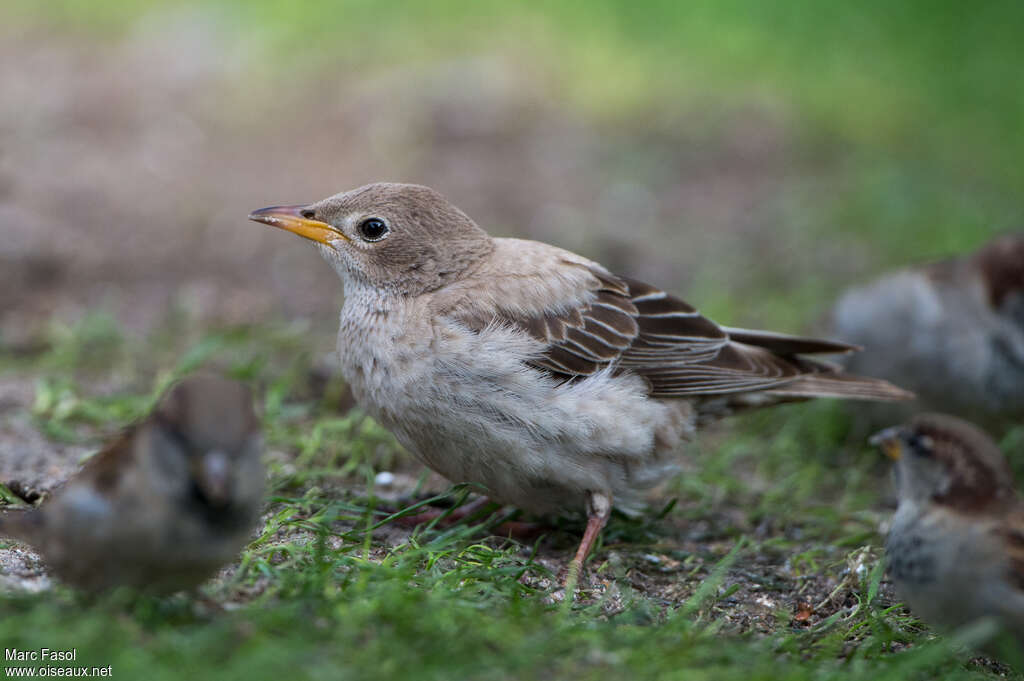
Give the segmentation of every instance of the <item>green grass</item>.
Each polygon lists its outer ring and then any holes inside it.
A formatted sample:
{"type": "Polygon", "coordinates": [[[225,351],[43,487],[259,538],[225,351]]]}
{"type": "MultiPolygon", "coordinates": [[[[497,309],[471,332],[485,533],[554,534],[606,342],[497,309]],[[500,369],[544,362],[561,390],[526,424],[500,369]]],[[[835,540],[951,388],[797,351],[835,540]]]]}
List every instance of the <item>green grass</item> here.
{"type": "MultiPolygon", "coordinates": [[[[792,257],[757,262],[755,247],[686,274],[687,292],[709,314],[730,324],[769,324],[793,331],[820,318],[842,286],[878,271],[973,249],[995,234],[1021,228],[1024,144],[1024,88],[1016,87],[1022,65],[1018,37],[1024,33],[1024,4],[1007,0],[969,7],[951,0],[913,0],[895,5],[879,0],[851,3],[656,0],[640,7],[617,0],[533,3],[439,1],[379,3],[366,0],[281,2],[270,0],[164,3],[157,0],[56,0],[44,3],[16,0],[4,6],[12,25],[78,35],[101,44],[130,35],[140,21],[172,31],[189,22],[208,27],[223,57],[239,61],[220,103],[243,126],[251,110],[268,108],[267,92],[289,92],[296,82],[335,82],[323,95],[325,107],[334,107],[349,86],[398,70],[406,74],[463,59],[497,59],[516,64],[517,74],[557,104],[577,113],[609,142],[604,172],[667,197],[675,193],[678,170],[654,149],[616,148],[622,139],[635,145],[646,137],[681,148],[727,147],[735,119],[755,114],[752,121],[785,136],[782,152],[795,173],[759,211],[775,217],[764,226],[792,257]],[[722,277],[721,268],[731,264],[744,277],[722,277]],[[832,265],[846,276],[827,279],[832,265]]],[[[490,225],[501,233],[522,234],[523,225],[490,225]]],[[[703,225],[670,225],[667,230],[701,230],[703,225]]],[[[317,91],[302,106],[319,106],[317,91]]]]}
{"type": "MultiPolygon", "coordinates": [[[[389,535],[393,512],[372,491],[373,472],[408,465],[389,435],[355,410],[339,414],[335,386],[311,390],[309,354],[294,350],[307,338],[302,327],[253,327],[208,331],[175,329],[176,342],[162,328],[146,339],[123,338],[100,314],[68,329],[55,329],[43,352],[6,373],[36,376],[38,388],[31,418],[52,437],[97,443],[113,428],[145,412],[169,380],[198,368],[214,368],[247,381],[259,389],[272,463],[270,512],[261,533],[227,575],[204,586],[204,600],[138,598],[122,592],[91,599],[59,586],[40,594],[0,596],[0,638],[8,648],[75,647],[80,665],[113,666],[114,678],[467,678],[966,679],[990,675],[880,594],[883,575],[877,530],[884,466],[855,439],[847,415],[834,404],[792,406],[743,420],[705,437],[693,469],[663,492],[663,510],[638,519],[614,517],[590,565],[600,587],[584,591],[576,602],[559,600],[550,560],[565,561],[580,530],[575,522],[560,523],[535,545],[488,535],[497,518],[389,535]],[[72,339],[106,338],[115,347],[86,361],[72,339]],[[98,397],[89,390],[92,379],[120,375],[126,389],[98,397]],[[795,590],[820,614],[802,625],[786,598],[795,590]],[[760,595],[775,602],[766,612],[751,602],[760,595]]],[[[458,487],[443,496],[462,500],[470,489],[458,487]]]]}

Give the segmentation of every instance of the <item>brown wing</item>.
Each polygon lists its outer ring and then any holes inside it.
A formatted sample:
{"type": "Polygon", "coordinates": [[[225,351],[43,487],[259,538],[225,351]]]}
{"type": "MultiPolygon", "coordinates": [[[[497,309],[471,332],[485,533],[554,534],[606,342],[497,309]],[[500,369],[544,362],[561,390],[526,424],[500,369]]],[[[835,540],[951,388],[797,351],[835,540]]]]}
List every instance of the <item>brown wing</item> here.
{"type": "Polygon", "coordinates": [[[639,331],[636,307],[630,298],[628,287],[622,280],[595,271],[599,284],[593,291],[594,297],[587,305],[558,312],[551,312],[521,320],[505,315],[498,317],[501,321],[523,328],[536,338],[546,343],[549,349],[535,364],[556,374],[569,377],[590,375],[618,360],[636,341],[639,331]]]}
{"type": "Polygon", "coordinates": [[[636,342],[623,354],[619,366],[633,371],[648,379],[655,397],[677,397],[706,394],[719,394],[779,388],[793,383],[801,377],[824,373],[834,374],[835,368],[825,363],[799,358],[797,354],[848,352],[856,348],[845,344],[768,332],[725,328],[700,315],[695,308],[681,300],[645,283],[626,279],[632,300],[637,307],[639,332],[636,342]]]}
{"type": "MultiPolygon", "coordinates": [[[[678,397],[769,390],[792,396],[838,395],[874,399],[896,399],[908,395],[883,381],[843,375],[831,364],[799,357],[798,354],[849,352],[855,347],[835,342],[741,329],[727,330],[701,315],[693,306],[648,284],[615,276],[598,269],[590,269],[596,282],[590,302],[577,307],[519,319],[504,311],[496,320],[522,329],[546,344],[546,352],[533,363],[566,380],[593,374],[609,366],[641,375],[649,382],[653,397],[678,397]]],[[[480,329],[482,319],[470,325],[480,329]]]]}

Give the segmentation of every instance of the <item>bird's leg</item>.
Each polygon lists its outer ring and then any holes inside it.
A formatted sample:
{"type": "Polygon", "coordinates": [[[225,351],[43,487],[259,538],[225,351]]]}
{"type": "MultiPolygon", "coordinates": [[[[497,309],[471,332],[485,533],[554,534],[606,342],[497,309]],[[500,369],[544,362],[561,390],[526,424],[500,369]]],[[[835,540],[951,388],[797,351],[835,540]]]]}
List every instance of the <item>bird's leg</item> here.
{"type": "Polygon", "coordinates": [[[576,582],[583,569],[583,565],[596,540],[605,526],[610,516],[612,503],[609,496],[601,492],[589,492],[587,500],[587,513],[588,519],[586,528],[576,553],[570,564],[566,580],[567,591],[575,587],[576,582]]]}

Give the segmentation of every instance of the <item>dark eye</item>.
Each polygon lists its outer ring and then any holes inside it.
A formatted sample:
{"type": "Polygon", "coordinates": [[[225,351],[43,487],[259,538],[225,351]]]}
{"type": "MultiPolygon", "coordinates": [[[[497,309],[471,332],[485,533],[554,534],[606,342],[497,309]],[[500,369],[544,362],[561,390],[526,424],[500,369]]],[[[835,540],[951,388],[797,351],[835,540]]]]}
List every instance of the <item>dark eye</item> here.
{"type": "Polygon", "coordinates": [[[372,242],[378,241],[384,238],[389,230],[385,222],[377,218],[368,218],[358,225],[360,234],[364,240],[372,242]]]}
{"type": "Polygon", "coordinates": [[[914,433],[908,438],[907,443],[910,449],[919,456],[924,457],[930,457],[933,453],[933,449],[934,443],[931,438],[925,435],[914,433]]]}

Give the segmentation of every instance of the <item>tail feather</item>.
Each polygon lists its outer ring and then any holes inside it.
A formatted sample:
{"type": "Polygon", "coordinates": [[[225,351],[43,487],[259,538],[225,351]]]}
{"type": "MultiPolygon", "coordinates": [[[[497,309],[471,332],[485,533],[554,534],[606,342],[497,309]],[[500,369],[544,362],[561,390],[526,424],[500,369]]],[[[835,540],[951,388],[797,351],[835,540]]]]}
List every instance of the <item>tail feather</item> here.
{"type": "Polygon", "coordinates": [[[862,350],[860,346],[837,341],[809,337],[795,336],[776,332],[729,327],[721,327],[729,336],[731,340],[749,345],[757,346],[782,355],[815,354],[846,354],[862,350]]]}
{"type": "Polygon", "coordinates": [[[784,385],[765,391],[768,394],[783,397],[800,397],[804,398],[827,397],[863,400],[888,401],[899,401],[915,399],[915,394],[882,379],[832,372],[806,375],[784,385]]]}
{"type": "Polygon", "coordinates": [[[780,387],[763,390],[716,396],[699,400],[697,404],[697,423],[702,426],[741,412],[789,403],[800,402],[814,398],[831,398],[879,401],[897,401],[913,399],[915,395],[884,380],[840,373],[821,373],[806,375],[780,387]]]}
{"type": "Polygon", "coordinates": [[[805,373],[791,381],[764,391],[768,395],[791,398],[814,398],[829,397],[847,399],[894,401],[914,399],[914,394],[882,379],[845,373],[840,365],[814,357],[807,357],[802,355],[848,353],[860,350],[857,346],[835,341],[793,336],[771,332],[741,329],[727,329],[731,340],[754,346],[783,357],[789,362],[801,368],[805,373]]]}
{"type": "Polygon", "coordinates": [[[914,399],[914,394],[882,379],[845,373],[840,365],[807,355],[848,353],[860,350],[857,346],[839,342],[747,329],[724,328],[732,342],[715,359],[701,365],[712,379],[724,373],[733,384],[716,395],[706,388],[697,396],[698,423],[705,424],[739,412],[790,402],[797,402],[815,398],[830,398],[877,401],[900,401],[914,399]],[[756,387],[744,390],[737,381],[737,373],[756,377],[746,379],[756,387]],[[762,383],[760,390],[756,385],[758,375],[762,383]]]}

